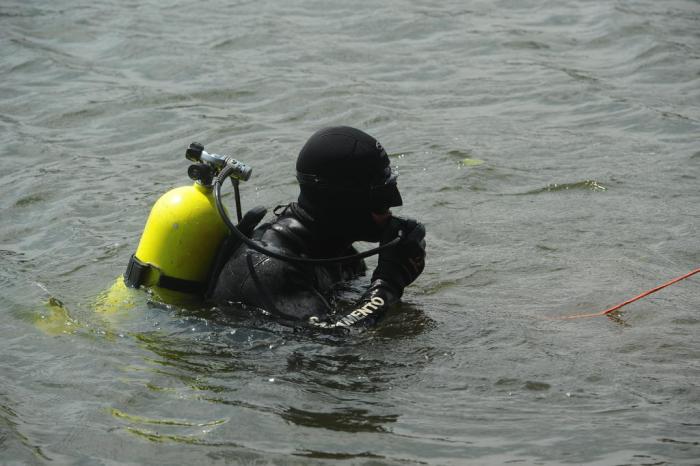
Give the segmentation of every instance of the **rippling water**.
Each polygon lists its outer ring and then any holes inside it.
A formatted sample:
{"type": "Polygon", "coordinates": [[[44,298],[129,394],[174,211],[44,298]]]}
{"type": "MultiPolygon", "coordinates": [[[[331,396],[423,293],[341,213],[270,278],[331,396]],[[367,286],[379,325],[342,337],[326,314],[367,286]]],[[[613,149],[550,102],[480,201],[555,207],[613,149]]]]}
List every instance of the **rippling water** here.
{"type": "Polygon", "coordinates": [[[697,464],[700,457],[700,298],[697,275],[629,306],[617,317],[562,321],[551,318],[601,310],[699,266],[700,4],[696,1],[534,1],[236,2],[67,0],[55,2],[7,0],[0,4],[0,188],[0,463],[261,464],[504,464],[697,464]],[[406,205],[397,212],[423,220],[429,230],[427,271],[406,294],[404,304],[377,329],[347,338],[302,335],[262,320],[159,306],[142,294],[108,313],[95,311],[135,248],[149,208],[160,193],[187,182],[183,149],[196,139],[219,153],[230,153],[254,167],[254,178],[243,187],[244,206],[274,206],[295,198],[294,156],[313,130],[331,124],[351,124],[376,135],[393,155],[406,205]]]}

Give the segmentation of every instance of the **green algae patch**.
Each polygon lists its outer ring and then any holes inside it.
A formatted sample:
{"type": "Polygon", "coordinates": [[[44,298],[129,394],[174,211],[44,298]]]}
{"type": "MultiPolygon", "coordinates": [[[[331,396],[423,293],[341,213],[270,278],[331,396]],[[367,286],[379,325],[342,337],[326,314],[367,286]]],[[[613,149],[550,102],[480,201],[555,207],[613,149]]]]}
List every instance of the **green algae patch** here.
{"type": "Polygon", "coordinates": [[[484,164],[484,161],[479,159],[471,158],[465,158],[460,161],[460,165],[466,167],[473,167],[478,166],[484,164]]]}

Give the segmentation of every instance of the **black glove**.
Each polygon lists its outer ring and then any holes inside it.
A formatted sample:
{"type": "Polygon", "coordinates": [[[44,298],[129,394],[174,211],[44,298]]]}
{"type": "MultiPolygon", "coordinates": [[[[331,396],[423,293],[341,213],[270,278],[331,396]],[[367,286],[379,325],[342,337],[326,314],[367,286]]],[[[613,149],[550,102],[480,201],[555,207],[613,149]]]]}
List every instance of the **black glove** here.
{"type": "Polygon", "coordinates": [[[401,241],[395,246],[383,251],[379,254],[378,264],[372,275],[372,280],[381,279],[396,287],[399,294],[423,272],[425,264],[425,227],[420,223],[411,219],[403,219],[396,217],[392,217],[389,224],[383,233],[380,245],[385,244],[401,235],[401,241]]]}

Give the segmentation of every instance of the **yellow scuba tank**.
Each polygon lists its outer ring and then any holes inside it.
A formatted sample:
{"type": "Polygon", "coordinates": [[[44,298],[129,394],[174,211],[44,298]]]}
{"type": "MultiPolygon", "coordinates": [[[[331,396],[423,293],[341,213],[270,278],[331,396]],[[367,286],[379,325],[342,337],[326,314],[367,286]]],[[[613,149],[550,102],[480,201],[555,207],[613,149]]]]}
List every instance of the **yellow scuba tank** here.
{"type": "Polygon", "coordinates": [[[175,188],[160,197],[152,208],[136,251],[131,257],[124,278],[125,285],[135,288],[142,286],[149,288],[160,298],[166,301],[179,301],[187,295],[203,296],[207,288],[214,262],[220,246],[228,234],[228,228],[217,209],[212,191],[212,179],[225,166],[234,166],[236,179],[249,179],[251,172],[250,168],[228,157],[206,153],[200,144],[192,143],[186,154],[187,158],[198,163],[188,169],[189,176],[197,181],[192,185],[175,188]]]}
{"type": "Polygon", "coordinates": [[[227,234],[227,228],[215,207],[211,187],[196,183],[191,186],[185,186],[173,189],[160,197],[153,207],[147,221],[137,249],[129,264],[126,276],[139,275],[138,280],[126,280],[130,285],[135,281],[144,286],[160,288],[192,294],[203,294],[207,285],[212,264],[220,244],[227,234]]]}

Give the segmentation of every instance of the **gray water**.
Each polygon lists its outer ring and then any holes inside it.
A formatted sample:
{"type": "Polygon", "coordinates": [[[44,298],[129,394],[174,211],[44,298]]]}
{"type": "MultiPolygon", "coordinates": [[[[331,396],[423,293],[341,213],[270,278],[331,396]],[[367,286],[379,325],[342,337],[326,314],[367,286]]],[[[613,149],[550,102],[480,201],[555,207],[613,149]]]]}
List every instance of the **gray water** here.
{"type": "MultiPolygon", "coordinates": [[[[693,0],[641,1],[285,1],[100,0],[3,0],[0,4],[0,428],[0,464],[368,464],[700,464],[700,296],[697,275],[628,306],[614,316],[560,321],[558,317],[599,311],[700,266],[698,239],[700,192],[700,2],[693,0]],[[376,136],[392,155],[405,203],[395,213],[420,219],[428,229],[427,270],[406,293],[403,304],[374,330],[344,338],[296,334],[269,321],[157,305],[143,292],[110,314],[95,310],[135,249],[150,207],[161,193],[188,182],[183,151],[192,140],[253,165],[254,177],[242,187],[244,206],[274,206],[295,199],[294,160],[311,132],[334,123],[359,127],[376,136]]],[[[349,287],[348,299],[366,284],[366,277],[349,287]]]]}

